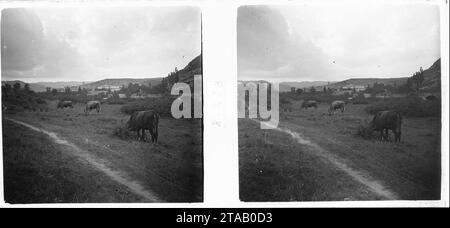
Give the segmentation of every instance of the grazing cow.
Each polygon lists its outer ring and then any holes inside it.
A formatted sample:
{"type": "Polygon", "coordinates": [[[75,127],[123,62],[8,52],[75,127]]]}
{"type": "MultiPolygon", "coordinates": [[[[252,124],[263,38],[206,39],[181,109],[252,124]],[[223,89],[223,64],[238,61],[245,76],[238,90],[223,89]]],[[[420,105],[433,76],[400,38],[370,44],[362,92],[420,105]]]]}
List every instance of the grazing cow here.
{"type": "Polygon", "coordinates": [[[160,117],[158,113],[153,111],[147,110],[149,111],[137,111],[132,114],[129,119],[126,125],[128,129],[132,131],[136,131],[137,133],[138,140],[146,141],[145,130],[149,130],[151,137],[153,143],[157,143],[158,137],[158,129],[159,119],[160,117]],[[140,130],[142,130],[142,134],[140,136],[140,130]]]}
{"type": "Polygon", "coordinates": [[[317,101],[313,100],[308,100],[303,102],[301,107],[305,109],[307,109],[311,107],[317,108],[318,106],[316,105],[318,105],[317,101]]]}
{"type": "Polygon", "coordinates": [[[336,110],[341,110],[341,112],[344,112],[345,110],[345,102],[340,100],[335,100],[337,101],[333,101],[330,105],[328,112],[329,112],[329,115],[335,114],[336,110]]]}
{"type": "Polygon", "coordinates": [[[58,101],[57,108],[58,109],[60,108],[63,109],[67,107],[73,108],[73,104],[72,101],[60,101],[59,103],[58,101]]]}
{"type": "Polygon", "coordinates": [[[88,101],[85,108],[85,115],[88,115],[89,114],[91,110],[96,109],[98,114],[100,111],[100,102],[98,101],[88,101]]]}
{"type": "Polygon", "coordinates": [[[376,131],[380,131],[380,140],[384,140],[388,141],[389,135],[389,130],[392,130],[395,136],[395,142],[400,142],[401,138],[401,133],[402,117],[400,113],[396,111],[390,110],[386,110],[388,111],[380,111],[376,113],[371,123],[370,124],[372,130],[376,131]]]}

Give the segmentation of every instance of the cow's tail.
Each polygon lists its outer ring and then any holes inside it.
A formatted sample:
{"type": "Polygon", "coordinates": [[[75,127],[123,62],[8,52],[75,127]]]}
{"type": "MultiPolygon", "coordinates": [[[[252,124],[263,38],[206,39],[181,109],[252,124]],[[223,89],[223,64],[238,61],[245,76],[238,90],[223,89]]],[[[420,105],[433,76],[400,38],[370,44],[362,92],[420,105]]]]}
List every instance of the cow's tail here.
{"type": "Polygon", "coordinates": [[[154,121],[155,137],[155,143],[157,143],[158,139],[158,128],[160,116],[159,113],[154,113],[154,121]]]}

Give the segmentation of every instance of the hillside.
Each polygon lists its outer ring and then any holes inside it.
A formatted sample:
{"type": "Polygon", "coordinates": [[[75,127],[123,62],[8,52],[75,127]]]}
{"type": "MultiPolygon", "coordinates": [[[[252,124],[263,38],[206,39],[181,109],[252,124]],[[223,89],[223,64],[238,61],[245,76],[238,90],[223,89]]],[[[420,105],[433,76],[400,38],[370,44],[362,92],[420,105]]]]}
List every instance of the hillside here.
{"type": "Polygon", "coordinates": [[[440,92],[441,88],[441,59],[439,59],[435,62],[434,62],[432,66],[425,70],[424,71],[424,80],[421,90],[425,92],[440,92]]]}
{"type": "Polygon", "coordinates": [[[280,92],[286,92],[291,91],[291,87],[295,87],[297,89],[309,88],[313,86],[316,87],[327,85],[335,82],[321,81],[304,81],[302,82],[282,82],[279,84],[279,88],[280,92]]]}
{"type": "Polygon", "coordinates": [[[124,85],[126,86],[130,83],[142,85],[148,85],[150,82],[152,86],[154,86],[160,84],[162,79],[163,78],[160,77],[156,78],[123,78],[105,79],[98,81],[93,82],[82,85],[81,88],[94,89],[100,86],[108,85],[109,86],[120,86],[124,85]]]}

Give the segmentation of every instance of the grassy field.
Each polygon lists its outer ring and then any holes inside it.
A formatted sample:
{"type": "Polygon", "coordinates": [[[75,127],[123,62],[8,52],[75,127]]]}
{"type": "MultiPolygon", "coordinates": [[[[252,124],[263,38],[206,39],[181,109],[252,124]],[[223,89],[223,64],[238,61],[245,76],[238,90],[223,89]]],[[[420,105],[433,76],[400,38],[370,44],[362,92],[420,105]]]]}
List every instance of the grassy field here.
{"type": "MultiPolygon", "coordinates": [[[[93,112],[88,117],[83,114],[84,105],[78,104],[72,109],[57,110],[53,108],[48,112],[21,112],[13,114],[4,113],[4,117],[16,119],[54,133],[85,151],[91,156],[101,161],[110,169],[116,172],[125,174],[132,181],[138,182],[156,194],[161,201],[176,202],[195,202],[202,201],[203,192],[202,128],[200,120],[178,120],[164,117],[160,119],[158,144],[145,143],[136,141],[134,133],[129,139],[122,139],[114,135],[115,129],[125,123],[128,117],[119,111],[121,105],[103,105],[100,113],[93,112]]],[[[48,141],[41,142],[48,147],[41,147],[40,140],[29,140],[21,135],[34,135],[39,138],[44,136],[23,127],[19,128],[3,118],[4,146],[5,180],[15,180],[23,186],[40,185],[35,179],[47,177],[56,183],[65,180],[60,176],[49,176],[44,173],[72,168],[74,177],[65,179],[72,184],[64,184],[71,189],[60,189],[60,191],[74,191],[78,194],[91,194],[82,199],[89,202],[135,202],[140,200],[135,196],[119,200],[115,197],[103,197],[102,189],[94,188],[83,180],[87,178],[108,191],[109,186],[103,186],[103,181],[111,181],[107,177],[99,175],[90,175],[85,172],[87,164],[83,164],[82,159],[70,156],[70,152],[48,141]],[[35,150],[40,150],[45,157],[37,154],[20,160],[14,160],[14,153],[28,154],[35,150]],[[31,178],[16,174],[25,169],[31,169],[38,176],[31,178]],[[76,161],[73,163],[63,161],[54,163],[56,153],[76,161]],[[35,163],[31,168],[27,168],[30,163],[35,163]],[[28,150],[21,149],[25,144],[28,150]],[[50,162],[38,162],[45,159],[50,162]],[[39,170],[48,170],[42,174],[39,170]]],[[[40,194],[45,198],[39,198],[39,202],[51,202],[56,196],[54,191],[47,191],[43,189],[40,194]]],[[[33,188],[29,188],[22,191],[21,202],[33,199],[33,188]]],[[[5,185],[5,192],[8,190],[10,199],[16,199],[15,192],[7,188],[15,184],[5,185]]],[[[65,197],[63,202],[77,202],[73,198],[65,197]]],[[[56,107],[56,104],[50,104],[49,107],[56,107]]],[[[121,187],[126,190],[126,185],[121,187]]]]}
{"type": "Polygon", "coordinates": [[[244,201],[300,201],[323,200],[374,200],[385,199],[363,183],[354,180],[361,178],[377,186],[383,186],[395,195],[395,199],[404,199],[427,200],[440,198],[440,119],[432,117],[422,118],[404,118],[402,130],[402,142],[398,144],[364,139],[355,135],[359,126],[373,118],[364,111],[365,105],[348,105],[345,113],[339,113],[334,116],[327,115],[328,105],[322,104],[316,109],[312,108],[307,110],[301,109],[301,102],[294,102],[292,112],[281,113],[279,128],[300,134],[309,143],[298,143],[286,132],[271,130],[261,130],[257,122],[246,119],[239,119],[239,126],[240,198],[244,201]],[[353,172],[358,177],[352,176],[353,172]]]}

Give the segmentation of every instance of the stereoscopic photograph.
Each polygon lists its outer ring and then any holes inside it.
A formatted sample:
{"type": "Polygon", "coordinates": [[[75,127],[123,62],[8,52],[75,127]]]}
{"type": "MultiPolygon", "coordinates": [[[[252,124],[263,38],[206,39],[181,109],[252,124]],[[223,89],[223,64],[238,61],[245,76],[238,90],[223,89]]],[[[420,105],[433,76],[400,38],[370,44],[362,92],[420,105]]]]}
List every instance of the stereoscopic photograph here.
{"type": "Polygon", "coordinates": [[[240,200],[246,202],[327,201],[409,200],[441,200],[441,84],[440,17],[439,6],[431,4],[369,4],[256,5],[239,7],[237,19],[237,34],[239,169],[240,200]]]}
{"type": "Polygon", "coordinates": [[[10,204],[51,203],[131,203],[164,202],[203,202],[203,138],[201,10],[197,7],[185,6],[105,7],[46,7],[6,8],[1,11],[1,48],[3,175],[4,201],[10,204]]]}

